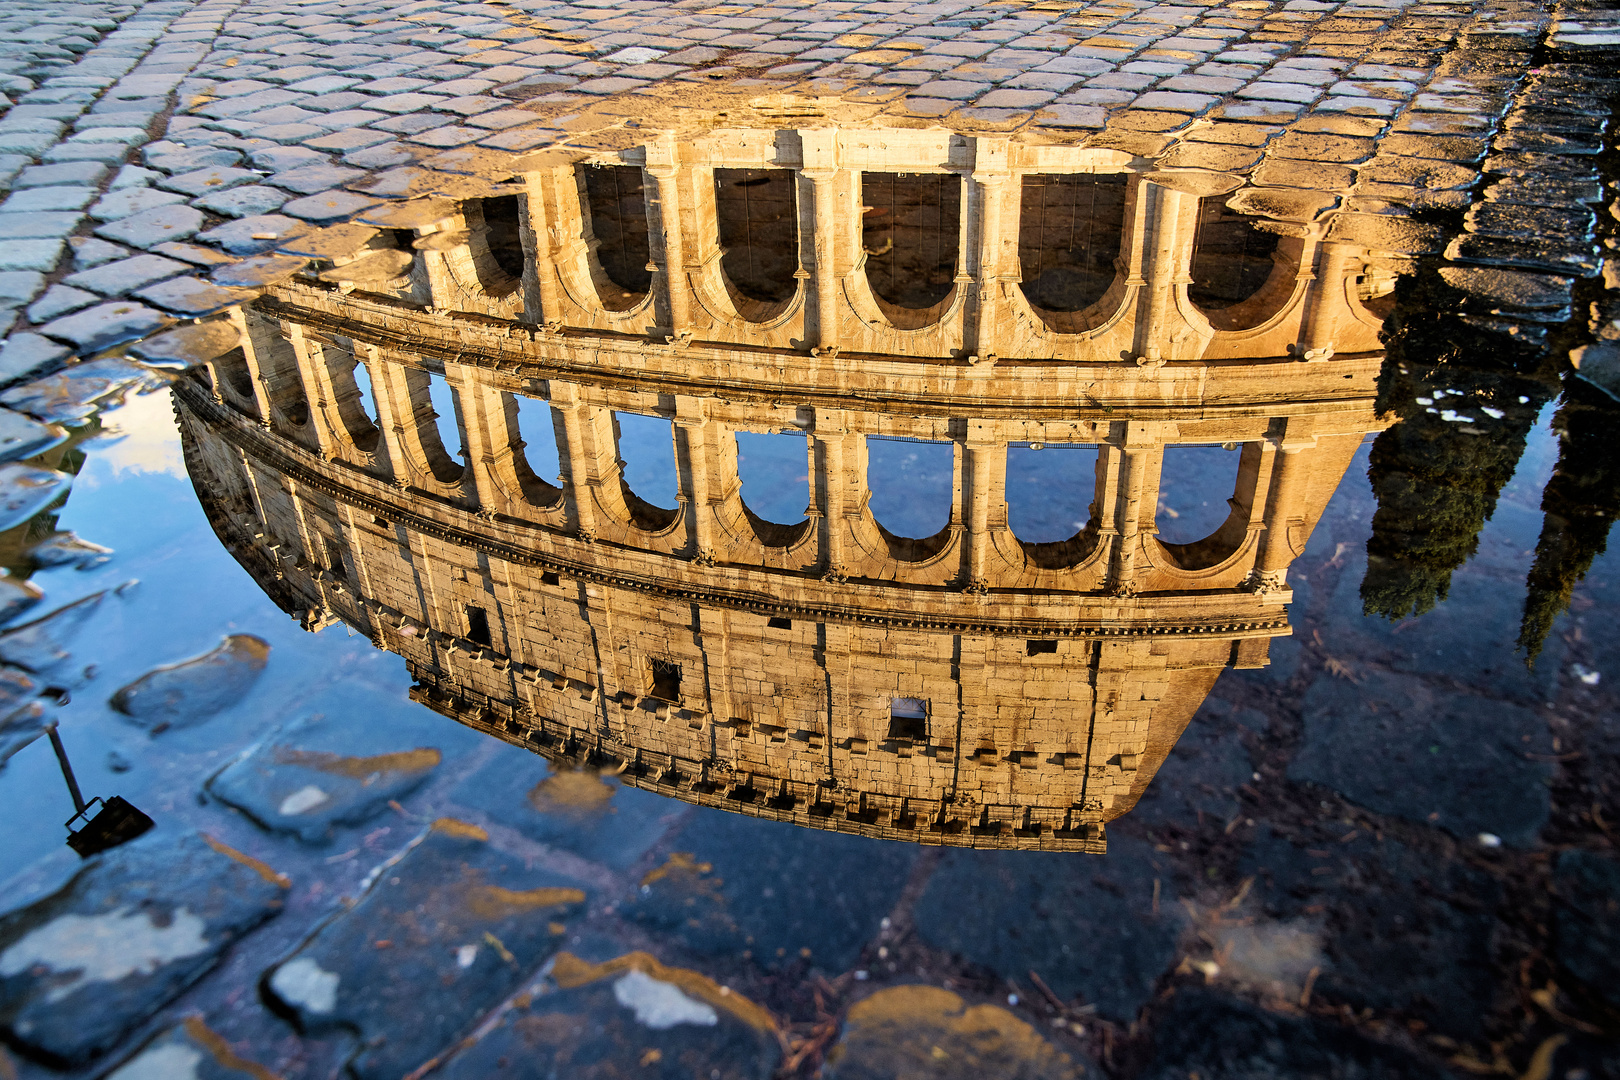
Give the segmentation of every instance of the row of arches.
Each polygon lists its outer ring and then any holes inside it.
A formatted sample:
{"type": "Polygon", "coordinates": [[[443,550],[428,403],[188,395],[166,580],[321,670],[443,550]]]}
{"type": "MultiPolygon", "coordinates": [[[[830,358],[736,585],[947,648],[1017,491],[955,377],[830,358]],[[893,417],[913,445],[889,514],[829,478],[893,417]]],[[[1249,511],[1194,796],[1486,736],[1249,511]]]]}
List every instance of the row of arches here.
{"type": "MultiPolygon", "coordinates": [[[[1008,527],[1019,540],[1034,544],[1062,543],[1084,532],[1095,515],[1098,450],[1096,444],[1015,442],[1006,447],[1005,494],[1008,527]]],[[[868,506],[879,525],[895,538],[926,539],[949,526],[957,477],[952,442],[869,435],[867,441],[868,506]]],[[[1235,443],[1222,446],[1173,445],[1165,448],[1155,517],[1157,534],[1164,543],[1191,544],[1210,536],[1226,521],[1240,457],[1235,443]]],[[[736,431],[734,435],[740,495],[748,511],[766,524],[791,528],[802,523],[813,500],[811,451],[805,434],[736,431]]],[[[651,525],[672,518],[681,497],[673,423],[664,417],[615,410],[611,432],[627,504],[651,525]]],[[[466,412],[457,390],[440,374],[401,368],[418,425],[417,437],[432,475],[447,486],[461,482],[467,473],[466,412]]],[[[356,449],[373,458],[380,450],[382,416],[369,366],[340,340],[317,350],[339,422],[356,449]]],[[[541,503],[553,502],[563,480],[558,430],[550,402],[522,395],[504,394],[520,444],[515,449],[523,473],[538,481],[541,503]]],[[[316,445],[308,391],[294,364],[271,380],[271,426],[309,445],[316,445]]],[[[240,348],[214,362],[221,393],[237,410],[261,417],[250,371],[240,348]]],[[[291,351],[260,349],[261,364],[294,361],[291,351]]]]}
{"type": "MultiPolygon", "coordinates": [[[[1099,302],[1115,281],[1127,217],[1127,173],[1027,175],[1021,178],[1017,242],[1022,291],[1034,308],[1055,313],[1079,312],[1099,302]]],[[[957,173],[861,173],[860,241],[866,279],[881,302],[904,312],[928,312],[946,302],[961,273],[964,179],[957,173]]],[[[771,317],[798,292],[803,277],[797,172],[786,169],[718,169],[713,170],[716,223],[724,278],[741,312],[759,322],[771,317]]],[[[576,167],[580,199],[600,272],[597,297],[609,311],[627,311],[644,301],[652,287],[654,265],[644,173],[639,166],[589,164],[576,167]]],[[[1188,297],[1207,316],[1234,309],[1255,297],[1273,273],[1279,237],[1226,207],[1224,195],[1201,200],[1188,297]]],[[[516,231],[515,210],[506,216],[484,215],[491,229],[508,220],[516,231]]],[[[498,241],[512,251],[512,239],[498,241]]]]}

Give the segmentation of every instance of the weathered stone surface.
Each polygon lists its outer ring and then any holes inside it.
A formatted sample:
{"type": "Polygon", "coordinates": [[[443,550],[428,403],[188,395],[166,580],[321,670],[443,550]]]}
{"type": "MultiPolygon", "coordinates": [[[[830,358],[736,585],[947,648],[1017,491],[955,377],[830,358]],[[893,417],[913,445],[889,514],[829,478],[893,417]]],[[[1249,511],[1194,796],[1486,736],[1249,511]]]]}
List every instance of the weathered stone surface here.
{"type": "Polygon", "coordinates": [[[265,985],[273,1001],[305,1031],[352,1030],[362,1044],[349,1069],[359,1080],[395,1080],[451,1045],[465,1029],[525,979],[561,943],[565,919],[582,907],[587,894],[578,882],[552,873],[526,869],[525,860],[490,847],[483,830],[443,818],[396,862],[383,865],[369,891],[352,907],[339,914],[266,976],[265,985]]]}
{"type": "Polygon", "coordinates": [[[44,377],[12,388],[0,395],[0,404],[50,423],[82,418],[96,411],[99,402],[112,396],[153,384],[158,377],[139,366],[119,358],[108,358],[69,366],[44,377]]]}
{"type": "Polygon", "coordinates": [[[53,321],[42,328],[41,333],[70,343],[82,353],[92,353],[142,337],[159,329],[171,321],[168,317],[141,304],[129,301],[115,301],[97,306],[53,321]]]}
{"type": "Polygon", "coordinates": [[[1065,853],[953,850],[946,853],[917,905],[914,916],[918,934],[929,943],[1015,979],[1034,971],[1064,1000],[1080,995],[1107,1017],[1129,1022],[1151,997],[1156,980],[1174,961],[1176,944],[1185,921],[1167,859],[1159,867],[1151,846],[1118,834],[1109,838],[1109,854],[1103,859],[1079,859],[1065,853]]]}
{"type": "Polygon", "coordinates": [[[7,338],[0,348],[0,385],[7,384],[36,374],[51,366],[65,361],[70,351],[64,346],[38,334],[30,333],[16,333],[7,338]]]}
{"type": "Polygon", "coordinates": [[[1372,672],[1358,684],[1330,675],[1320,676],[1306,692],[1302,704],[1306,741],[1287,769],[1290,779],[1321,784],[1372,810],[1435,824],[1466,840],[1488,831],[1517,847],[1533,844],[1549,813],[1550,741],[1543,722],[1525,707],[1455,691],[1441,692],[1419,679],[1372,672]]]}
{"type": "Polygon", "coordinates": [[[206,219],[201,211],[186,205],[178,204],[153,208],[102,225],[96,231],[96,236],[143,249],[151,249],[164,242],[183,240],[193,235],[203,224],[206,219]]]}
{"type": "Polygon", "coordinates": [[[1568,971],[1611,1004],[1620,1007],[1620,860],[1588,851],[1572,850],[1561,853],[1555,866],[1554,883],[1556,898],[1553,926],[1557,959],[1568,971]]]}
{"type": "Polygon", "coordinates": [[[282,215],[269,214],[260,216],[247,217],[212,228],[199,235],[199,239],[215,244],[224,250],[236,255],[252,255],[273,249],[310,228],[308,224],[282,215]]]}
{"type": "Polygon", "coordinates": [[[729,1080],[769,1080],[782,1057],[771,1016],[752,1002],[694,971],[664,966],[645,953],[628,953],[595,965],[563,951],[553,963],[550,992],[520,1000],[490,1032],[452,1058],[438,1074],[446,1080],[483,1080],[504,1075],[517,1062],[524,1075],[589,1078],[636,1077],[651,1080],[684,1080],[689,1077],[729,1080]]]}
{"type": "Polygon", "coordinates": [[[129,352],[150,366],[184,368],[207,362],[241,345],[241,335],[235,325],[224,318],[210,321],[186,324],[157,334],[132,346],[129,352]]]}
{"type": "Polygon", "coordinates": [[[135,293],[136,297],[181,316],[198,318],[217,313],[244,303],[255,295],[253,291],[221,287],[195,277],[187,276],[173,278],[142,289],[135,293]]]}
{"type": "Polygon", "coordinates": [[[1347,1080],[1443,1080],[1449,1072],[1331,1024],[1272,1013],[1251,1004],[1204,990],[1180,989],[1157,1021],[1154,1057],[1142,1076],[1147,1080],[1182,1080],[1194,1074],[1206,1080],[1275,1080],[1299,1077],[1332,1077],[1347,1080]]]}
{"type": "Polygon", "coordinates": [[[388,806],[389,801],[403,799],[423,783],[441,763],[444,754],[435,746],[410,746],[393,728],[381,729],[346,718],[315,717],[302,720],[266,740],[207,782],[209,793],[240,810],[269,830],[294,834],[307,844],[328,841],[336,828],[363,823],[388,806]]]}
{"type": "Polygon", "coordinates": [[[209,1028],[201,1017],[195,1015],[151,1039],[131,1058],[106,1076],[106,1080],[267,1080],[272,1074],[263,1066],[239,1056],[223,1036],[209,1028]]]}
{"type": "Polygon", "coordinates": [[[60,428],[39,423],[10,409],[0,409],[0,462],[13,461],[31,457],[63,441],[67,435],[60,428]]]}
{"type": "MultiPolygon", "coordinates": [[[[0,634],[0,656],[5,662],[35,674],[56,676],[72,657],[66,646],[97,613],[107,594],[95,593],[55,610],[44,616],[0,634]]],[[[58,676],[53,681],[62,681],[58,676]]]]}
{"type": "Polygon", "coordinates": [[[536,755],[514,747],[501,747],[495,759],[464,780],[451,795],[459,804],[483,813],[537,841],[622,869],[637,862],[685,810],[660,796],[629,788],[590,769],[557,771],[536,755]]]}
{"type": "Polygon", "coordinates": [[[137,725],[156,733],[168,729],[194,726],[240,701],[256,682],[268,661],[270,646],[260,638],[240,633],[227,636],[220,646],[203,655],[156,669],[113,693],[110,704],[137,725]]]}
{"type": "Polygon", "coordinates": [[[15,462],[0,465],[0,530],[10,529],[26,521],[55,500],[72,482],[68,474],[15,462]]]}
{"type": "Polygon", "coordinates": [[[999,1080],[1076,1080],[1089,1070],[1055,1047],[1025,1021],[997,1004],[969,1004],[957,994],[930,986],[906,985],[883,989],[853,1006],[847,1013],[841,1038],[829,1053],[822,1075],[828,1080],[894,1080],[928,1077],[937,1080],[976,1080],[993,1077],[999,1080]]]}
{"type": "Polygon", "coordinates": [[[0,1019],[10,1043],[59,1067],[81,1065],[104,1053],[139,1023],[203,975],[232,943],[278,911],[287,882],[271,869],[205,836],[154,834],[91,860],[61,891],[0,919],[0,1019]]]}
{"type": "Polygon", "coordinates": [[[770,968],[807,957],[815,967],[836,973],[850,966],[897,900],[916,855],[914,848],[875,844],[864,839],[705,809],[695,814],[670,842],[676,854],[644,878],[640,897],[626,911],[630,918],[667,935],[682,946],[702,955],[747,954],[770,968]]]}
{"type": "Polygon", "coordinates": [[[1293,843],[1264,826],[1243,855],[1239,869],[1244,878],[1254,877],[1251,897],[1276,924],[1314,938],[1322,953],[1322,970],[1315,989],[1360,1008],[1392,1009],[1420,1017],[1434,1028],[1462,1037],[1477,1037],[1493,1003],[1492,947],[1497,925],[1494,909],[1501,891],[1492,879],[1459,863],[1439,860],[1393,841],[1377,842],[1361,832],[1348,842],[1322,838],[1293,843]]]}

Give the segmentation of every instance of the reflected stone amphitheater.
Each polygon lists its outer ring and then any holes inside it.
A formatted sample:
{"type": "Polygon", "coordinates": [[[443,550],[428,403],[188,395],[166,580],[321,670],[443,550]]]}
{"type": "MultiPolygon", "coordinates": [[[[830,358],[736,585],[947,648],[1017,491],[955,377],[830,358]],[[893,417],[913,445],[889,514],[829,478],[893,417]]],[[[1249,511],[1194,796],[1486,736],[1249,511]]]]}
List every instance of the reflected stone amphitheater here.
{"type": "Polygon", "coordinates": [[[1366,433],[1383,429],[1374,407],[1385,275],[1321,224],[1241,217],[1225,205],[1238,181],[1205,169],[1163,169],[1121,150],[1062,147],[920,129],[716,128],[682,141],[665,132],[597,151],[546,150],[474,197],[409,199],[282,247],[331,265],[275,284],[236,318],[243,343],[178,385],[187,463],[217,532],[273,598],[313,629],[341,620],[407,659],[423,703],[548,756],[622,766],[625,781],[686,800],[828,828],[936,843],[1103,851],[1104,823],[1132,808],[1223,668],[1264,666],[1271,637],[1288,634],[1286,575],[1366,433]],[[1092,446],[1096,470],[1089,520],[1066,539],[1029,541],[1008,526],[1008,448],[1092,446]],[[929,537],[891,532],[870,508],[869,439],[947,443],[954,464],[948,524],[929,537]],[[1187,543],[1161,542],[1157,509],[1168,449],[1224,445],[1239,461],[1224,523],[1187,543]],[[797,434],[805,459],[802,521],[772,522],[743,500],[737,434],[797,434]],[[619,418],[630,413],[669,421],[678,497],[665,509],[627,484],[619,418]],[[542,478],[531,459],[554,432],[559,477],[542,478]],[[520,430],[519,408],[549,408],[550,431],[520,430]]]}

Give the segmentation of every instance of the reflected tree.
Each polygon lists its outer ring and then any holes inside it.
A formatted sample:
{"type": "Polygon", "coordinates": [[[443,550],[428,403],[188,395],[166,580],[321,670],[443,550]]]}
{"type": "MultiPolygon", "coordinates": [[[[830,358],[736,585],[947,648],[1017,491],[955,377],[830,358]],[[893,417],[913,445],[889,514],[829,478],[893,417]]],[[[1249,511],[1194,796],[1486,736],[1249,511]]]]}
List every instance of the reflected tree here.
{"type": "Polygon", "coordinates": [[[1370,453],[1369,477],[1377,503],[1367,547],[1368,567],[1361,589],[1364,611],[1394,620],[1425,613],[1448,596],[1451,575],[1477,551],[1479,534],[1493,514],[1501,490],[1514,473],[1540,409],[1550,400],[1558,385],[1543,351],[1446,313],[1457,310],[1457,297],[1436,277],[1426,274],[1402,282],[1384,332],[1387,350],[1379,385],[1379,411],[1396,414],[1401,421],[1379,435],[1370,453]]]}
{"type": "Polygon", "coordinates": [[[1527,582],[1528,587],[1518,642],[1531,665],[1541,650],[1556,618],[1569,606],[1575,585],[1584,579],[1594,560],[1605,552],[1610,529],[1620,511],[1620,444],[1614,436],[1620,410],[1608,395],[1571,377],[1553,424],[1560,446],[1558,463],[1542,494],[1543,525],[1527,582]]]}

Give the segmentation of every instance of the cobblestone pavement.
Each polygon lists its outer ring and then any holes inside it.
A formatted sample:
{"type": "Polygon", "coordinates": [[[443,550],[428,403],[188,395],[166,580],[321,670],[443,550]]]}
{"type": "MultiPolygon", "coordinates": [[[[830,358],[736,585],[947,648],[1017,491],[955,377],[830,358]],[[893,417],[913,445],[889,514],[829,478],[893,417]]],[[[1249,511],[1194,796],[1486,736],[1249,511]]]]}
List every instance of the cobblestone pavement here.
{"type": "MultiPolygon", "coordinates": [[[[1159,166],[1242,176],[1241,207],[1286,225],[1320,219],[1411,285],[1396,315],[1420,323],[1441,303],[1466,349],[1561,358],[1575,345],[1596,362],[1620,343],[1612,127],[1620,20],[1589,3],[1068,2],[566,3],[156,3],[15,5],[0,20],[0,317],[11,329],[0,355],[0,523],[17,541],[0,594],[10,629],[0,636],[0,798],[15,820],[0,895],[0,1077],[496,1077],[500,1076],[937,1077],[1620,1076],[1615,821],[1619,819],[1614,557],[1596,563],[1533,670],[1514,655],[1518,594],[1559,445],[1525,376],[1528,446],[1443,605],[1391,624],[1363,616],[1373,491],[1364,448],[1294,572],[1293,638],[1277,640],[1269,669],[1228,672],[1101,865],[1059,855],[903,848],[688,807],[494,743],[411,704],[402,663],[334,627],[310,636],[286,620],[220,547],[180,470],[163,381],[234,344],[222,314],[310,264],[313,243],[345,256],[344,224],[393,201],[497,192],[522,155],[590,141],[694,107],[1011,135],[1036,143],[1122,149],[1159,166]],[[89,790],[122,793],[161,820],[155,832],[80,869],[56,827],[71,811],[37,733],[56,716],[89,790]],[[1426,727],[1383,729],[1381,707],[1430,701],[1426,727]],[[1369,778],[1355,766],[1395,745],[1406,770],[1369,778]]],[[[1455,354],[1424,368],[1414,352],[1385,382],[1413,432],[1459,378],[1455,354]]]]}

